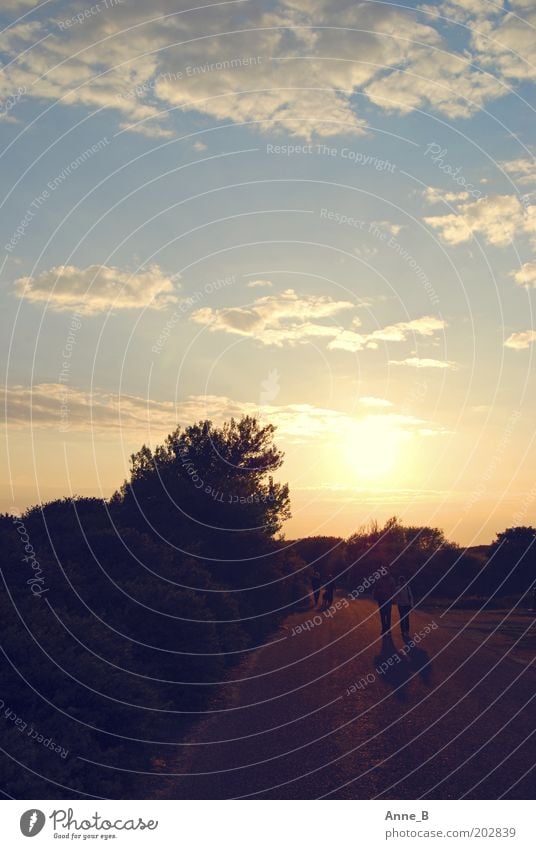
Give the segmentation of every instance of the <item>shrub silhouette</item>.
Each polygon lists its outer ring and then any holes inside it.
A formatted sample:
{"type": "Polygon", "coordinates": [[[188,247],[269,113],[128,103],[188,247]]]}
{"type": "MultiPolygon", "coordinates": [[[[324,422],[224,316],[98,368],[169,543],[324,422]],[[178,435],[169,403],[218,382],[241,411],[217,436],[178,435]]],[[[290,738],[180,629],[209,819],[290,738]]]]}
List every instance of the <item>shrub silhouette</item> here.
{"type": "Polygon", "coordinates": [[[207,421],[173,433],[153,452],[145,446],[132,456],[131,477],[109,501],[93,498],[64,499],[30,508],[21,518],[0,516],[3,587],[0,603],[4,634],[1,662],[4,710],[13,718],[4,723],[7,785],[16,798],[75,798],[85,793],[108,797],[143,796],[148,792],[135,774],[94,766],[79,758],[129,770],[150,770],[152,761],[168,758],[170,750],[158,744],[177,743],[197,713],[206,709],[228,665],[239,661],[303,594],[299,559],[279,553],[282,544],[274,538],[290,513],[288,486],[275,483],[270,475],[282,464],[282,455],[273,444],[274,427],[246,417],[217,428],[207,421]],[[69,753],[64,757],[28,736],[30,727],[69,753]],[[192,461],[205,484],[201,490],[186,467],[192,461]],[[41,594],[34,594],[28,581],[39,574],[41,594]]]}

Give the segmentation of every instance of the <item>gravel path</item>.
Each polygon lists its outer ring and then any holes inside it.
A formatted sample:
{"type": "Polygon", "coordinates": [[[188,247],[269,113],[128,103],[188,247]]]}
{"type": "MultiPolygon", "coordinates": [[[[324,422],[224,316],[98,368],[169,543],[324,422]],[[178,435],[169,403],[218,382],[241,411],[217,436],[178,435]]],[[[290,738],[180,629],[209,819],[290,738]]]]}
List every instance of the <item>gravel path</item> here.
{"type": "Polygon", "coordinates": [[[223,685],[211,713],[195,727],[178,756],[168,761],[163,770],[177,777],[153,779],[160,785],[156,794],[172,798],[272,798],[287,799],[340,798],[533,798],[535,786],[535,672],[533,666],[517,663],[479,632],[443,626],[439,613],[415,612],[411,632],[423,635],[416,645],[405,652],[394,613],[393,642],[380,640],[377,607],[369,600],[347,601],[339,597],[335,614],[328,618],[313,610],[289,616],[276,636],[279,642],[255,652],[228,676],[235,681],[223,685]]]}

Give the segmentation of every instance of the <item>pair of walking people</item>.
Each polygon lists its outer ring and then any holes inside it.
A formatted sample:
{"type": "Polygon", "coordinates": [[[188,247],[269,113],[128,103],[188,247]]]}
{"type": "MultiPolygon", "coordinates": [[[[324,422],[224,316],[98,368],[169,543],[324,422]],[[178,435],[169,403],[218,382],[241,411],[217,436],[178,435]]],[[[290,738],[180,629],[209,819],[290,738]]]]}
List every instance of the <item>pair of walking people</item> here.
{"type": "Polygon", "coordinates": [[[378,604],[381,622],[381,629],[382,635],[389,634],[391,627],[392,604],[396,604],[399,612],[400,629],[403,639],[409,639],[410,633],[410,613],[414,605],[413,593],[405,575],[400,575],[396,584],[391,575],[386,574],[378,582],[374,590],[374,597],[378,604]]]}
{"type": "Polygon", "coordinates": [[[328,575],[327,580],[324,584],[318,570],[315,570],[311,577],[311,584],[313,592],[314,606],[317,607],[320,599],[320,594],[323,586],[324,590],[321,609],[326,610],[332,605],[336,586],[335,581],[332,575],[328,575]]]}

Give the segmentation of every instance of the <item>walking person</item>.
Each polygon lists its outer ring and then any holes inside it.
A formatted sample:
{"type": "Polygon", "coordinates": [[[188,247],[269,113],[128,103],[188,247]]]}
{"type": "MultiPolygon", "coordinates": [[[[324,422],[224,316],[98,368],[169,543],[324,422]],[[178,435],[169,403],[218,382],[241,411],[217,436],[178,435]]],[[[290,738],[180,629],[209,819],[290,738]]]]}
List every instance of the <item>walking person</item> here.
{"type": "Polygon", "coordinates": [[[374,598],[378,604],[381,622],[381,631],[382,635],[389,634],[391,626],[391,616],[393,597],[396,591],[396,585],[390,574],[386,572],[376,585],[373,594],[374,598]]]}
{"type": "Polygon", "coordinates": [[[321,588],[321,577],[319,572],[316,568],[311,575],[311,585],[313,594],[314,602],[314,607],[317,607],[319,601],[321,588]]]}
{"type": "Polygon", "coordinates": [[[404,640],[408,640],[410,632],[410,612],[414,606],[414,602],[413,595],[410,584],[407,580],[406,576],[402,575],[398,578],[398,583],[394,597],[394,601],[398,606],[400,626],[401,633],[404,640]]]}
{"type": "Polygon", "coordinates": [[[329,575],[324,589],[323,602],[322,609],[326,610],[332,605],[334,596],[335,588],[335,581],[332,575],[329,575]]]}

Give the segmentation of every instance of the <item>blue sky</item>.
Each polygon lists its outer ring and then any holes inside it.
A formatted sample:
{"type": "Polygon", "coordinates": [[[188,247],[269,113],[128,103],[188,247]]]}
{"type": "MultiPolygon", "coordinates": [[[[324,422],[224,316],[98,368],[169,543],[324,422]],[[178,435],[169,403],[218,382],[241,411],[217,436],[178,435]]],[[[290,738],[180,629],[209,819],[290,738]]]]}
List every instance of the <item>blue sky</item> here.
{"type": "Polygon", "coordinates": [[[0,315],[6,396],[0,506],[8,510],[71,492],[109,495],[126,474],[129,454],[145,441],[155,444],[177,423],[251,413],[277,424],[295,512],[286,533],[348,533],[367,520],[397,513],[409,522],[437,524],[460,543],[485,542],[507,525],[534,522],[533,371],[536,216],[533,93],[536,11],[531,3],[448,2],[418,5],[369,2],[231,2],[200,6],[157,0],[149,12],[141,0],[68,3],[9,0],[2,5],[0,100],[2,206],[0,315]]]}

